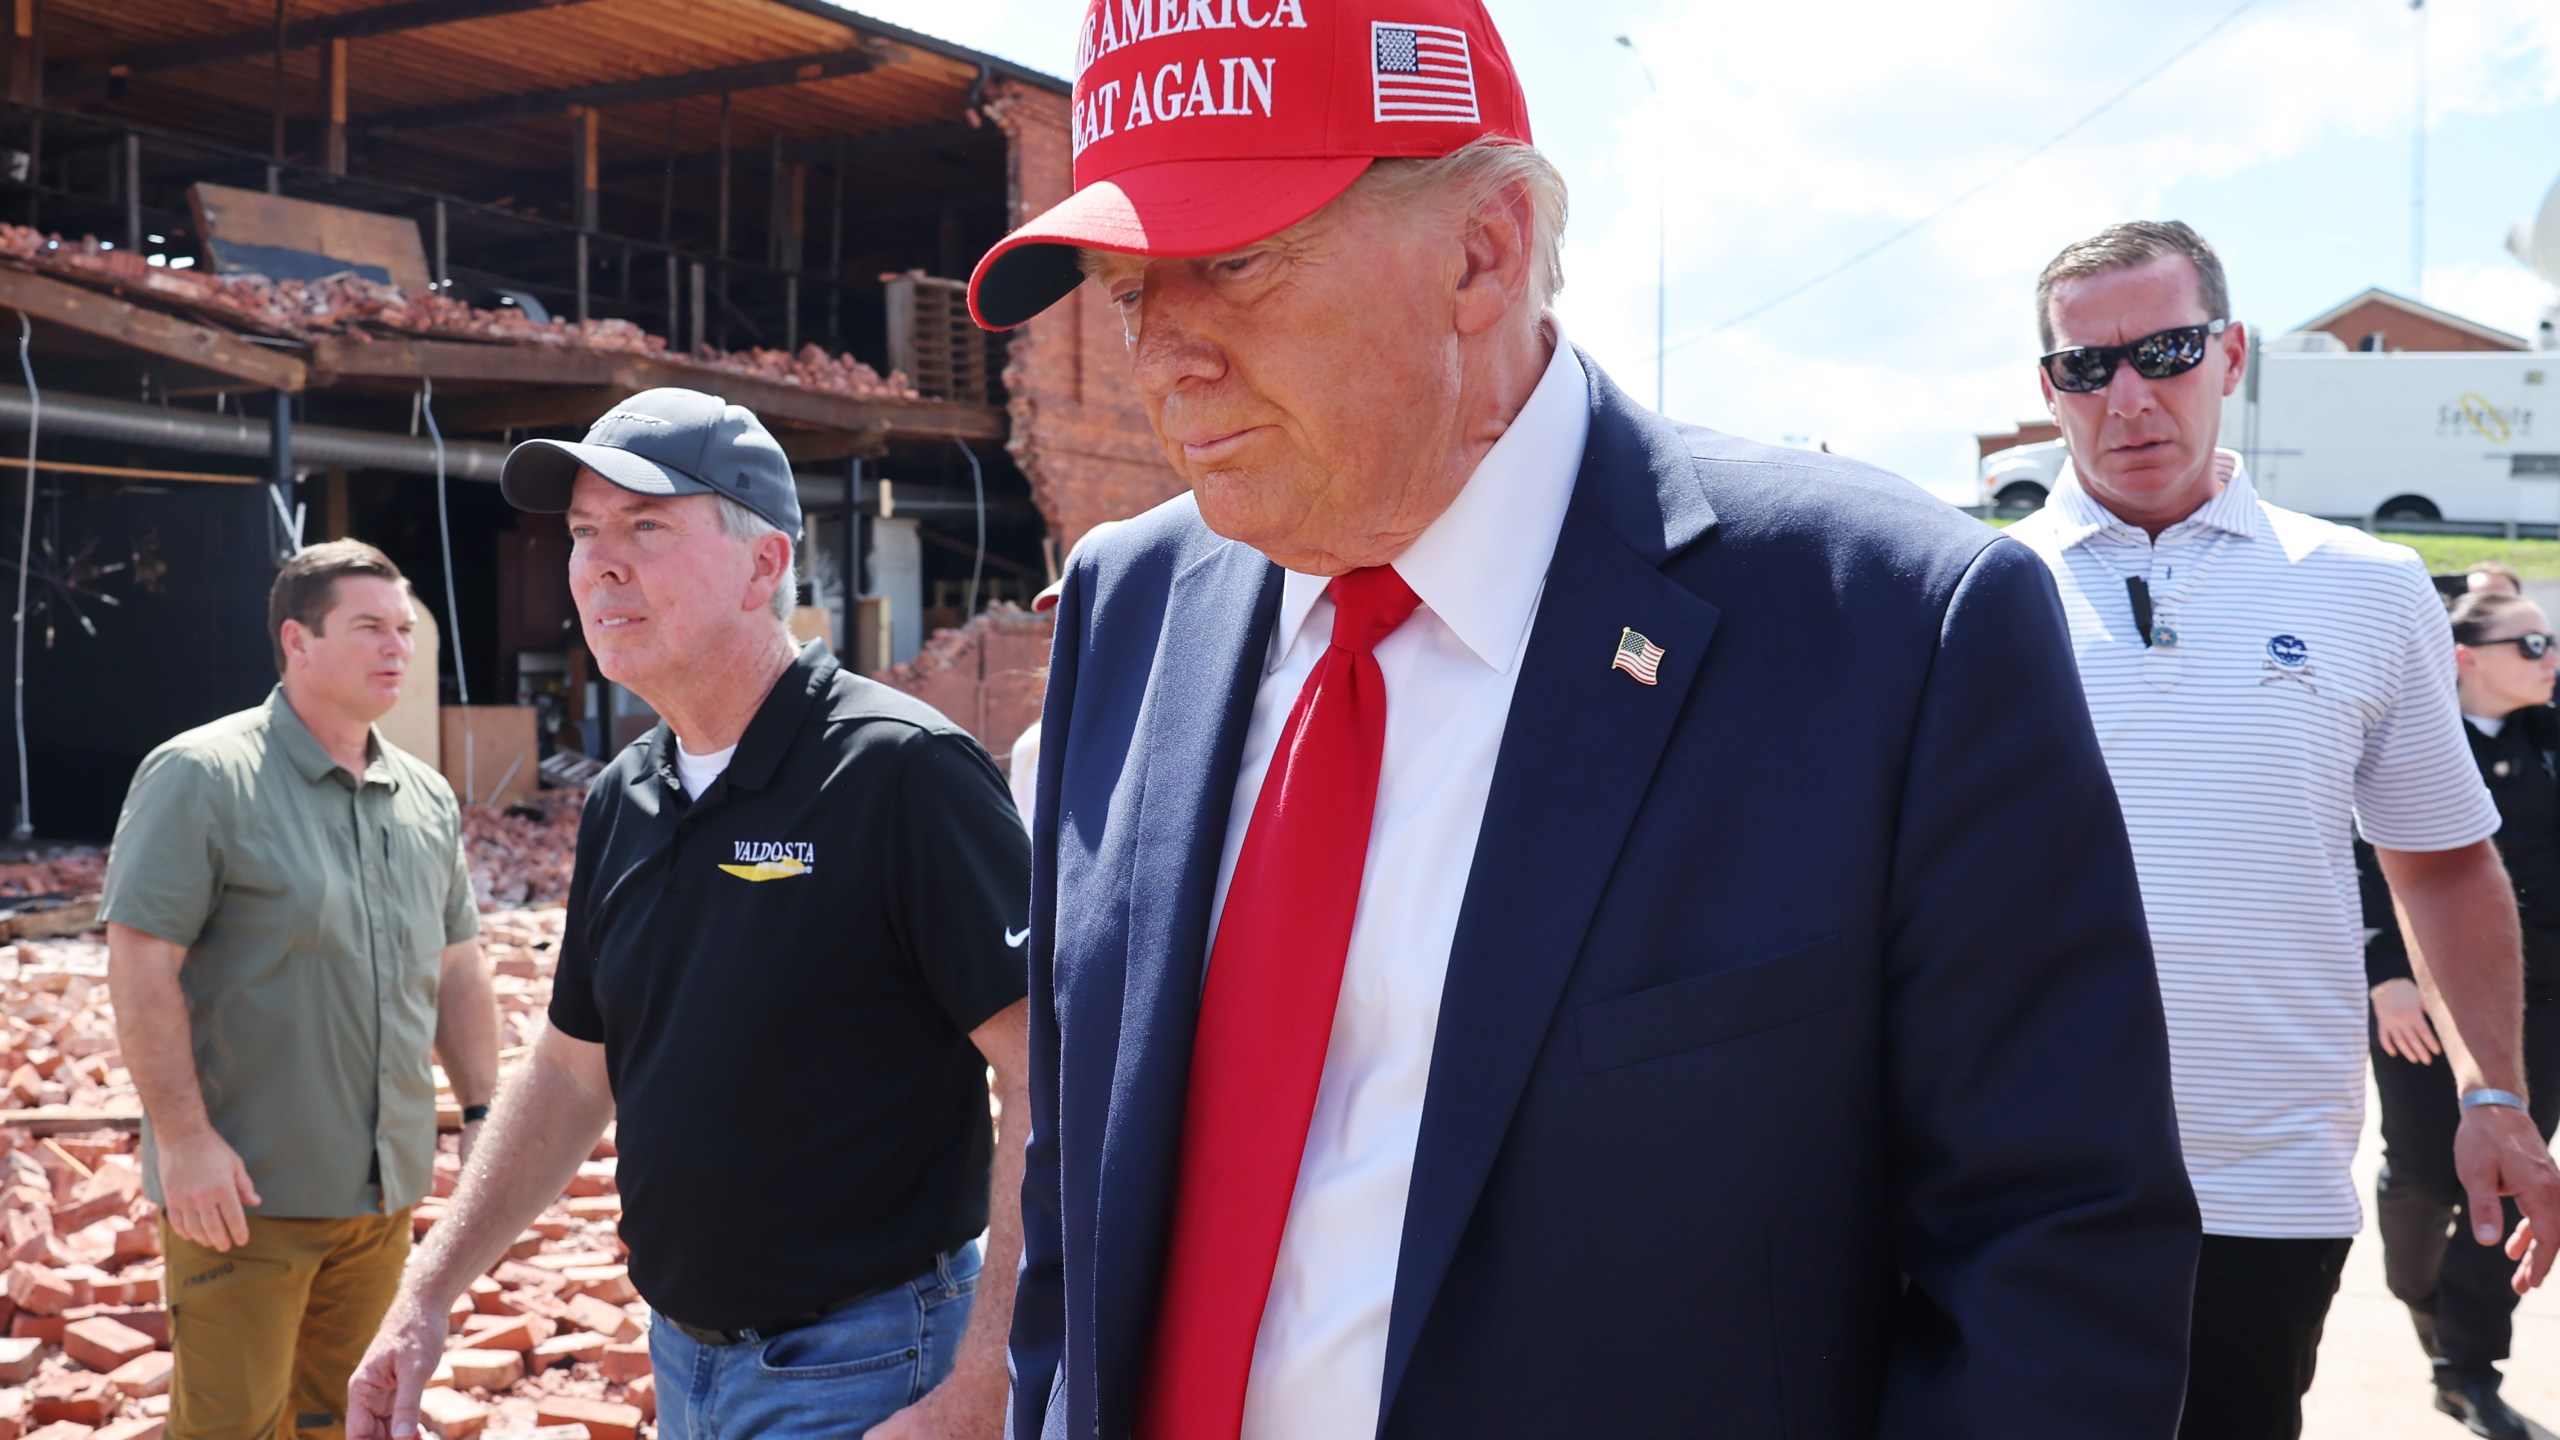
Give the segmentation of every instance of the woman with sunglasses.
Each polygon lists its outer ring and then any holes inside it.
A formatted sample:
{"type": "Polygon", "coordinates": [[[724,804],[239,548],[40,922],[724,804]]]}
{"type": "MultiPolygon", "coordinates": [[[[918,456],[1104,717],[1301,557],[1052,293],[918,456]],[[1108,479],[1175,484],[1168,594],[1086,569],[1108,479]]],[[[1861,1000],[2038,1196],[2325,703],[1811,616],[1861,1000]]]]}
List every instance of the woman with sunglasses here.
{"type": "MultiPolygon", "coordinates": [[[[2359,847],[2367,888],[2367,924],[2377,932],[2367,951],[2373,1014],[2373,1062],[2381,1100],[2385,1163],[2376,1188],[2388,1286],[2410,1309],[2418,1334],[2434,1363],[2438,1408],[2461,1419],[2474,1434],[2525,1440],[2529,1427],[2498,1395],[2498,1362],[2507,1359],[2517,1297],[2508,1282],[2512,1266],[2496,1248],[2447,1241],[2450,1233],[2468,1234],[2469,1220],[2452,1153],[2459,1112],[2450,1066],[2435,1063],[2443,1048],[2426,1017],[2403,941],[2369,854],[2359,847]]],[[[2503,819],[2495,841],[2516,890],[2523,933],[2526,997],[2524,1052],[2532,1118],[2547,1141],[2560,1119],[2560,777],[2560,712],[2551,707],[2560,654],[2543,611],[2521,596],[2475,592],[2459,598],[2452,611],[2459,702],[2470,747],[2503,819]]],[[[2501,1229],[2512,1230],[2518,1215],[2509,1201],[2501,1229]]]]}

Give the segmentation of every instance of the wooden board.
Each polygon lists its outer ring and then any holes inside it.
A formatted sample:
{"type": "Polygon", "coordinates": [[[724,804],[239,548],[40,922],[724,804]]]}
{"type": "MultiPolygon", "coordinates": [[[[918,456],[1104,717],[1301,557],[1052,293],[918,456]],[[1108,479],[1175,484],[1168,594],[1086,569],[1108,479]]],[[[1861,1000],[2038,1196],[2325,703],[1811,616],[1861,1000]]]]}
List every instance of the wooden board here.
{"type": "Polygon", "coordinates": [[[51,938],[74,935],[97,928],[102,898],[99,894],[0,912],[0,934],[10,941],[51,938]]]}
{"type": "Polygon", "coordinates": [[[445,706],[440,709],[440,769],[465,803],[503,806],[525,803],[539,790],[537,711],[532,707],[477,705],[469,707],[445,706]]]}
{"type": "Polygon", "coordinates": [[[200,233],[220,273],[257,273],[276,279],[309,279],[347,271],[392,284],[415,295],[428,292],[432,278],[415,220],[201,182],[188,191],[200,233]]]}
{"type": "MultiPolygon", "coordinates": [[[[570,347],[389,338],[360,341],[324,337],[313,344],[312,365],[324,386],[341,377],[435,378],[438,382],[609,387],[625,395],[663,386],[678,386],[712,392],[755,411],[770,427],[1001,441],[1011,432],[1009,418],[999,406],[897,398],[855,399],[696,365],[674,357],[655,358],[570,347]]],[[[580,409],[602,396],[581,396],[580,409]]]]}
{"type": "Polygon", "coordinates": [[[38,323],[36,346],[41,355],[43,322],[49,322],[273,390],[300,391],[305,387],[306,367],[293,355],[246,341],[225,332],[135,305],[105,293],[20,270],[0,267],[0,308],[18,308],[38,323]]]}
{"type": "Polygon", "coordinates": [[[103,1129],[138,1132],[142,1124],[142,1114],[130,1111],[8,1110],[0,1112],[0,1128],[19,1129],[33,1136],[43,1136],[74,1133],[103,1129]]]}

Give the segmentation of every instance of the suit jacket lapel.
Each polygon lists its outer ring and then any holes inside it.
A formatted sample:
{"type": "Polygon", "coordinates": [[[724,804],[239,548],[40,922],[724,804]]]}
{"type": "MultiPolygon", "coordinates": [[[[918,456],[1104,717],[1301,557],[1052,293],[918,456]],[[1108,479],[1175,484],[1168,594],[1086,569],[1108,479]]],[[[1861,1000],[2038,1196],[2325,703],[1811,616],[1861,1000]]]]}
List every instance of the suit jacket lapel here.
{"type": "Polygon", "coordinates": [[[1591,433],[1513,699],[1450,958],[1402,1237],[1379,1411],[1384,1425],[1412,1351],[1545,1039],[1560,995],[1692,683],[1703,667],[1719,612],[1660,569],[1716,521],[1678,430],[1628,401],[1584,355],[1594,394],[1591,433]],[[1652,687],[1610,666],[1623,630],[1631,627],[1664,650],[1652,687]]]}
{"type": "Polygon", "coordinates": [[[1105,1433],[1116,1433],[1151,1331],[1209,935],[1210,910],[1241,753],[1282,588],[1279,569],[1245,545],[1223,544],[1176,576],[1131,746],[1143,760],[1133,848],[1119,1043],[1110,1079],[1111,1103],[1103,1140],[1096,1259],[1097,1332],[1104,1340],[1129,1339],[1139,1348],[1128,1355],[1100,1355],[1105,1433]]]}

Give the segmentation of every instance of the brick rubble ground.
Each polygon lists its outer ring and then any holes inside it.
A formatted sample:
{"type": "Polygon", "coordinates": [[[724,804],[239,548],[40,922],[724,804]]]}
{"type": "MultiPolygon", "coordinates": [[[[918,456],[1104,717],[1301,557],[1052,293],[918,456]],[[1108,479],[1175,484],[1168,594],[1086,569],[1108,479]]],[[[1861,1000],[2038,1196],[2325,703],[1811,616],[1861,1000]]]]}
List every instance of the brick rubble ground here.
{"type": "MultiPolygon", "coordinates": [[[[0,1260],[8,1267],[0,1301],[0,1440],[157,1440],[165,1425],[169,1368],[163,1270],[150,1203],[141,1197],[136,1135],[113,1127],[40,1137],[27,1126],[0,1127],[0,1260]]],[[[448,1440],[639,1440],[653,1431],[654,1399],[645,1343],[646,1314],[625,1271],[611,1131],[568,1189],[454,1309],[447,1359],[425,1402],[427,1428],[448,1440]]],[[[105,948],[95,934],[0,949],[0,1107],[131,1113],[139,1107],[119,1052],[105,985],[105,948]]],[[[563,912],[547,908],[485,914],[484,943],[496,977],[506,1066],[517,1064],[540,1028],[563,912]]],[[[436,1223],[459,1169],[448,1134],[436,1168],[436,1197],[419,1204],[412,1218],[421,1237],[436,1223]]]]}

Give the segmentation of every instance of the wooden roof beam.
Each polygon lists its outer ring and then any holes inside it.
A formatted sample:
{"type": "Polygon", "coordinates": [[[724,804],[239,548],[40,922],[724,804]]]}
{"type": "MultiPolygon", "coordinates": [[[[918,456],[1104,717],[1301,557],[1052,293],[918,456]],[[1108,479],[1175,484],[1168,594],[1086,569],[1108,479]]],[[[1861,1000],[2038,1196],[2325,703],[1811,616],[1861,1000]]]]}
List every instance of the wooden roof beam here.
{"type": "MultiPolygon", "coordinates": [[[[396,0],[392,3],[347,13],[289,22],[283,39],[288,50],[311,48],[331,42],[375,37],[451,24],[587,3],[592,0],[396,0]]],[[[47,92],[59,100],[106,89],[114,81],[208,65],[268,57],[277,45],[273,26],[166,45],[65,66],[46,77],[47,92]]]]}
{"type": "Polygon", "coordinates": [[[306,386],[305,363],[291,355],[81,286],[16,269],[0,268],[0,307],[15,308],[36,319],[273,390],[300,391],[306,386]]]}
{"type": "MultiPolygon", "coordinates": [[[[830,165],[840,151],[850,164],[912,156],[940,157],[973,149],[1002,155],[1003,135],[994,126],[974,127],[956,122],[938,122],[836,139],[830,137],[785,142],[781,154],[786,163],[830,165]]],[[[600,167],[600,181],[607,185],[659,180],[668,162],[665,155],[616,161],[600,167]]],[[[716,149],[678,154],[673,162],[679,176],[715,168],[719,160],[716,149]]]]}
{"type": "Polygon", "coordinates": [[[730,94],[866,73],[904,58],[903,48],[880,41],[858,47],[628,81],[602,83],[378,114],[364,118],[363,129],[372,134],[392,134],[566,114],[573,107],[606,108],[665,101],[708,94],[730,94]]]}

